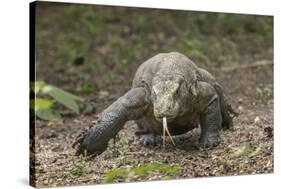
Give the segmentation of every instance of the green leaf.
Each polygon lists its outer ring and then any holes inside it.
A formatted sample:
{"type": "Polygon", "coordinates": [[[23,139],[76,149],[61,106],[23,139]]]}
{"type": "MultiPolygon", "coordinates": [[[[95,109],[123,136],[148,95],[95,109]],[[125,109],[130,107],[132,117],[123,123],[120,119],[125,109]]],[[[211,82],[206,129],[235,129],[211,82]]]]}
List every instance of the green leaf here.
{"type": "Polygon", "coordinates": [[[35,82],[30,82],[30,90],[31,90],[36,94],[40,92],[45,86],[45,82],[43,81],[37,81],[35,82]]]}
{"type": "Polygon", "coordinates": [[[59,93],[70,98],[75,99],[73,100],[83,101],[84,99],[78,96],[72,94],[66,91],[54,86],[50,85],[47,85],[41,90],[45,93],[49,94],[50,92],[54,92],[59,93]]]}
{"type": "Polygon", "coordinates": [[[35,98],[37,99],[32,99],[30,102],[30,108],[36,110],[34,111],[45,109],[50,109],[52,107],[53,103],[53,101],[41,98],[35,98]]]}
{"type": "Polygon", "coordinates": [[[262,150],[261,146],[258,146],[255,150],[248,155],[250,157],[254,157],[258,155],[262,150]]]}
{"type": "Polygon", "coordinates": [[[112,183],[114,180],[115,179],[119,177],[126,177],[128,175],[129,169],[125,168],[116,168],[114,169],[113,169],[106,174],[105,179],[105,183],[112,183]]]}
{"type": "Polygon", "coordinates": [[[52,121],[57,121],[62,119],[61,115],[59,113],[55,112],[50,109],[41,109],[36,111],[35,112],[36,116],[43,120],[52,121]]]}
{"type": "Polygon", "coordinates": [[[244,144],[237,149],[232,155],[232,157],[238,157],[243,155],[250,149],[250,145],[251,144],[248,143],[244,144]]]}
{"type": "Polygon", "coordinates": [[[117,178],[126,178],[130,180],[132,178],[141,177],[145,175],[155,173],[159,173],[165,176],[172,176],[177,174],[181,169],[181,167],[177,164],[173,165],[161,163],[155,163],[149,163],[138,166],[133,168],[134,167],[126,168],[115,168],[111,170],[105,174],[105,180],[103,180],[107,183],[111,183],[117,178]]]}
{"type": "Polygon", "coordinates": [[[83,101],[83,99],[79,97],[65,91],[56,87],[50,85],[46,85],[41,91],[49,95],[55,99],[55,100],[63,105],[76,113],[79,113],[79,107],[77,103],[76,104],[76,100],[81,101],[83,101]]]}

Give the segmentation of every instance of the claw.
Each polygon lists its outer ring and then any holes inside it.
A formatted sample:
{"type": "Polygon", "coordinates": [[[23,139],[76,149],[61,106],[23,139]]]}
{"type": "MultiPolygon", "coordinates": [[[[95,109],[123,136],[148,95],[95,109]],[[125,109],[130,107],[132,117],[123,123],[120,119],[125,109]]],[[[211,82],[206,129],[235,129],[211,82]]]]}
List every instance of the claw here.
{"type": "MultiPolygon", "coordinates": [[[[72,148],[75,148],[78,144],[78,149],[81,149],[80,148],[80,147],[84,140],[88,134],[88,133],[92,126],[90,126],[84,130],[77,136],[75,140],[72,144],[72,148]]],[[[78,152],[79,150],[77,150],[77,151],[78,152]]]]}
{"type": "Polygon", "coordinates": [[[199,143],[199,147],[202,148],[210,148],[218,146],[221,142],[221,141],[220,137],[216,137],[214,138],[200,139],[199,143]]]}
{"type": "Polygon", "coordinates": [[[94,130],[93,132],[92,127],[94,126],[90,126],[81,132],[76,138],[72,145],[73,149],[74,148],[76,147],[76,151],[75,155],[78,156],[82,154],[82,155],[87,156],[91,158],[93,158],[98,155],[102,153],[107,147],[107,143],[99,143],[95,142],[95,138],[96,139],[93,135],[94,130]]]}

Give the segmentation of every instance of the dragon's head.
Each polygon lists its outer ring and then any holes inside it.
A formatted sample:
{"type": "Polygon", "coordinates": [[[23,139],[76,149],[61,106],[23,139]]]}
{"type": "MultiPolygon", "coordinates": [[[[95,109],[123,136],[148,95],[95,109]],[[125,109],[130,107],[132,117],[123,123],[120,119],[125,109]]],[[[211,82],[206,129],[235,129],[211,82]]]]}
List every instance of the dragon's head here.
{"type": "Polygon", "coordinates": [[[184,77],[180,75],[172,75],[166,74],[168,75],[158,75],[153,79],[152,84],[152,90],[151,95],[153,106],[154,115],[156,119],[161,122],[164,116],[166,117],[168,122],[172,121],[178,116],[183,114],[184,108],[188,97],[190,92],[196,95],[196,92],[194,88],[189,86],[184,79],[184,77]]]}

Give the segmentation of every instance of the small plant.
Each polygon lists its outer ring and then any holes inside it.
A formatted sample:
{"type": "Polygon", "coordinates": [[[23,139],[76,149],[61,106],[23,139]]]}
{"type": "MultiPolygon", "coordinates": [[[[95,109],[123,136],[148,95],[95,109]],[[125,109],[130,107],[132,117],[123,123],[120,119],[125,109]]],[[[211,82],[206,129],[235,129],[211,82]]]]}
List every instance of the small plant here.
{"type": "Polygon", "coordinates": [[[259,84],[256,88],[256,92],[259,97],[267,96],[271,96],[273,92],[273,85],[271,84],[266,84],[268,85],[263,84],[259,84]]]}
{"type": "Polygon", "coordinates": [[[179,172],[180,171],[180,167],[178,164],[172,165],[161,163],[148,163],[136,167],[134,168],[130,167],[126,168],[114,168],[107,173],[106,172],[104,181],[107,183],[112,183],[114,180],[122,178],[127,180],[128,181],[132,180],[133,178],[137,178],[142,177],[149,174],[155,174],[159,173],[164,175],[166,179],[170,177],[168,176],[173,176],[179,172]]]}
{"type": "Polygon", "coordinates": [[[54,104],[56,103],[60,104],[77,114],[79,113],[79,106],[77,102],[82,102],[84,98],[81,98],[63,90],[59,88],[45,83],[46,82],[40,81],[35,81],[37,82],[32,82],[30,88],[35,94],[35,99],[31,99],[30,102],[30,108],[35,111],[35,116],[43,120],[53,121],[62,119],[61,114],[56,111],[53,108],[54,104]]]}
{"type": "Polygon", "coordinates": [[[100,99],[103,99],[109,95],[109,92],[104,90],[99,91],[99,95],[98,93],[100,99]]]}
{"type": "Polygon", "coordinates": [[[234,149],[232,149],[232,152],[228,155],[225,156],[226,161],[227,160],[231,160],[237,158],[247,158],[245,159],[253,158],[257,156],[262,153],[270,153],[272,150],[271,146],[266,143],[260,143],[260,141],[248,141],[250,142],[245,142],[243,143],[238,147],[234,149]]]}
{"type": "Polygon", "coordinates": [[[81,176],[85,175],[85,174],[89,173],[89,169],[88,168],[89,166],[87,162],[86,161],[85,157],[81,156],[80,155],[79,159],[75,160],[67,169],[66,167],[66,175],[81,176]]]}
{"type": "Polygon", "coordinates": [[[78,87],[77,90],[79,93],[84,94],[91,94],[96,92],[96,88],[89,84],[85,84],[83,85],[78,87]]]}
{"type": "Polygon", "coordinates": [[[256,161],[261,161],[259,160],[262,156],[262,161],[266,161],[266,157],[271,154],[273,153],[273,148],[272,143],[268,142],[270,143],[264,141],[254,140],[255,141],[250,141],[244,142],[239,146],[235,148],[232,148],[223,158],[218,160],[219,161],[214,161],[215,164],[221,166],[223,169],[223,173],[227,175],[231,175],[239,170],[239,174],[242,174],[257,173],[250,170],[249,171],[249,167],[254,166],[255,166],[256,161]]]}

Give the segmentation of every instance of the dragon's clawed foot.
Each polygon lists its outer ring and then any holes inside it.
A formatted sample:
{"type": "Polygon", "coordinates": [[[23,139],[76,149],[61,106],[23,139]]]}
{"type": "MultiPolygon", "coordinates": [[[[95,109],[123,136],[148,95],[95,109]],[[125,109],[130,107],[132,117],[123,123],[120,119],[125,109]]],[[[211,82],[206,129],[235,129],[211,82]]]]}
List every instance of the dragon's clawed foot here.
{"type": "Polygon", "coordinates": [[[218,146],[221,142],[221,138],[217,135],[216,136],[206,137],[201,137],[199,141],[199,147],[202,148],[209,148],[218,146]]]}
{"type": "Polygon", "coordinates": [[[77,147],[76,150],[76,154],[77,156],[82,155],[94,157],[104,152],[107,147],[107,144],[103,144],[98,142],[95,142],[95,132],[92,128],[91,126],[80,133],[76,138],[72,145],[73,148],[77,147]]]}
{"type": "Polygon", "coordinates": [[[140,142],[145,146],[156,146],[159,141],[160,141],[160,137],[152,133],[148,133],[150,134],[145,134],[140,136],[140,142]]]}

